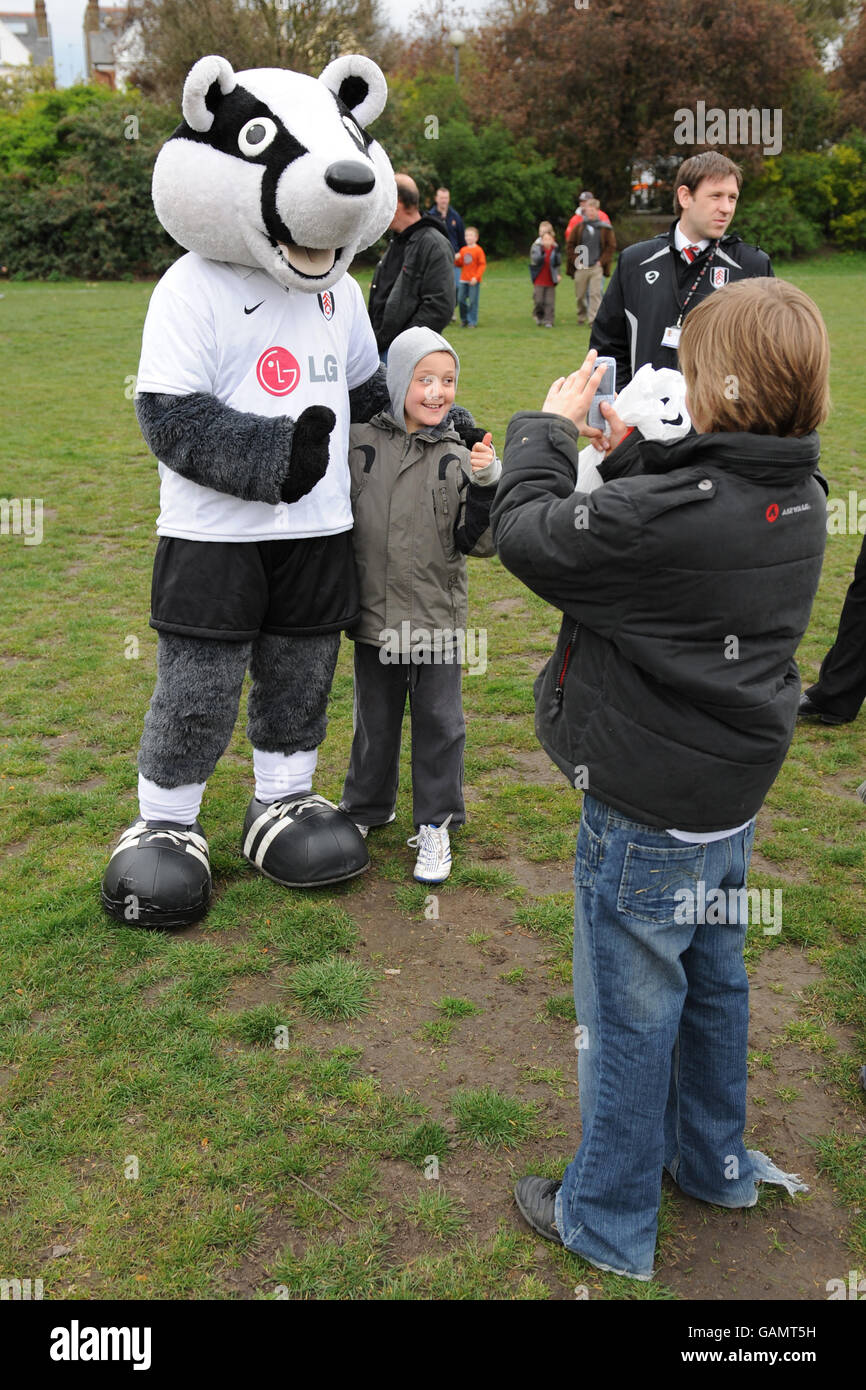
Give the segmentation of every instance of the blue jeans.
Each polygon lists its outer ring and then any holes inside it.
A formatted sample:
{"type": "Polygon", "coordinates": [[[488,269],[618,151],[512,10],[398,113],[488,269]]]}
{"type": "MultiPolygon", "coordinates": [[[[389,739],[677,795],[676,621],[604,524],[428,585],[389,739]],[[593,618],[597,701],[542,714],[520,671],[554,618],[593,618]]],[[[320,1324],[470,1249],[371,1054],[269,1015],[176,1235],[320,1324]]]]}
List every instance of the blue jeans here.
{"type": "Polygon", "coordinates": [[[745,1150],[748,983],[742,955],[747,923],[738,921],[745,898],[729,891],[744,887],[756,825],[720,841],[690,845],[634,820],[585,794],[575,861],[574,987],[582,1140],[556,1198],[556,1223],[566,1247],[603,1268],[645,1279],[652,1275],[663,1166],[687,1194],[728,1208],[755,1205],[756,1182],[779,1170],[745,1150]],[[724,889],[727,921],[700,909],[713,889],[724,889]]]}
{"type": "Polygon", "coordinates": [[[480,284],[466,281],[461,281],[458,288],[458,305],[460,313],[461,323],[467,326],[477,326],[480,288],[480,284]]]}

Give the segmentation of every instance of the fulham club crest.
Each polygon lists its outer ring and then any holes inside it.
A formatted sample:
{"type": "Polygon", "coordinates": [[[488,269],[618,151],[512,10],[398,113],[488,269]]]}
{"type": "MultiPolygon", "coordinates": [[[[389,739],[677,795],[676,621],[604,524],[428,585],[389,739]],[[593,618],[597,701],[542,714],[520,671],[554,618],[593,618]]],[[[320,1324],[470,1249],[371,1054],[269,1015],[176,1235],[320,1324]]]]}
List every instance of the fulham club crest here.
{"type": "Polygon", "coordinates": [[[331,290],[327,290],[317,295],[319,306],[324,318],[329,321],[333,318],[335,310],[334,296],[331,290]]]}
{"type": "Polygon", "coordinates": [[[712,287],[715,289],[721,288],[728,282],[729,276],[729,270],[725,267],[712,267],[710,276],[712,287]]]}

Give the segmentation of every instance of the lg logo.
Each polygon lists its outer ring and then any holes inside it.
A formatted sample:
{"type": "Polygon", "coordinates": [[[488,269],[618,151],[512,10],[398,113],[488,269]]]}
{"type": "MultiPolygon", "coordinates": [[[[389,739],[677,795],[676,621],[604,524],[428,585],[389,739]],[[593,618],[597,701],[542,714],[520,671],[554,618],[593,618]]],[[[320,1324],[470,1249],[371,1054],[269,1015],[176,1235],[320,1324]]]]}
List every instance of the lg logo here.
{"type": "Polygon", "coordinates": [[[280,346],[273,346],[262,353],[256,365],[256,375],[259,383],[265,391],[276,396],[283,396],[292,392],[296,387],[300,378],[300,367],[292,353],[280,346]]]}

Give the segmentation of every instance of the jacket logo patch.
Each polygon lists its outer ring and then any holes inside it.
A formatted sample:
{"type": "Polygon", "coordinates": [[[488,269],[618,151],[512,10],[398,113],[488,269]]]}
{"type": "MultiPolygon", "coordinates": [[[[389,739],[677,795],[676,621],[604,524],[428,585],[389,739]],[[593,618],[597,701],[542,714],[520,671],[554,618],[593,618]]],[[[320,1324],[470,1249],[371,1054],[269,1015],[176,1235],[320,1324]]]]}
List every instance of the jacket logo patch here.
{"type": "Polygon", "coordinates": [[[317,297],[320,309],[324,318],[328,321],[333,318],[335,310],[335,303],[333,294],[330,289],[318,294],[317,297]]]}
{"type": "Polygon", "coordinates": [[[364,458],[363,473],[369,473],[375,460],[376,452],[373,446],[363,444],[358,446],[359,450],[363,454],[364,458]]]}
{"type": "Polygon", "coordinates": [[[711,284],[714,289],[722,288],[729,280],[729,271],[727,267],[712,267],[710,277],[711,284]]]}
{"type": "Polygon", "coordinates": [[[276,345],[267,349],[260,357],[256,365],[256,376],[260,386],[271,395],[284,396],[292,392],[297,386],[300,379],[300,367],[295,357],[284,347],[276,345]]]}
{"type": "Polygon", "coordinates": [[[659,277],[659,270],[650,270],[645,273],[646,282],[651,285],[656,282],[659,277]]]}
{"type": "Polygon", "coordinates": [[[772,524],[778,518],[780,511],[778,504],[772,503],[767,507],[765,515],[768,522],[772,524]]]}

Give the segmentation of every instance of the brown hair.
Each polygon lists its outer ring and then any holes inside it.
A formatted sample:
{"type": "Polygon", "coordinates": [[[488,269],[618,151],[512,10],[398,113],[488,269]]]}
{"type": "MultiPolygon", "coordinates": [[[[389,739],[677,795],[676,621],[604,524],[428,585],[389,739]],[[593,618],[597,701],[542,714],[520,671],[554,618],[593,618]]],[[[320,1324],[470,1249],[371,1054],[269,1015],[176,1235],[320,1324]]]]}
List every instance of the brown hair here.
{"type": "Polygon", "coordinates": [[[685,160],[678,169],[673,186],[673,210],[678,216],[682,210],[677,189],[684,184],[693,196],[700,182],[709,179],[717,180],[727,178],[732,175],[736,178],[738,189],[742,188],[742,172],[741,167],[728,158],[715,151],[704,151],[685,160]]]}
{"type": "Polygon", "coordinates": [[[686,382],[690,412],[700,432],[749,432],[783,437],[804,435],[817,428],[829,412],[829,341],[825,325],[815,302],[796,286],[784,280],[760,277],[739,281],[713,293],[686,316],[679,347],[679,363],[686,382]]]}

